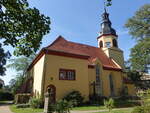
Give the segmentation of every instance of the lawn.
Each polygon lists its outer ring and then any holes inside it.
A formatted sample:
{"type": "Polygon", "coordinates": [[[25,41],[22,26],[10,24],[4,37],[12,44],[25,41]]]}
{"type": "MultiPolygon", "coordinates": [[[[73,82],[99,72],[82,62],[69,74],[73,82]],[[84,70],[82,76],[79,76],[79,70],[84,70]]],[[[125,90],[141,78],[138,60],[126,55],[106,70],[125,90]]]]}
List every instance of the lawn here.
{"type": "MultiPolygon", "coordinates": [[[[133,109],[134,108],[127,108],[125,109],[121,108],[119,109],[115,109],[111,112],[114,113],[131,113],[133,109]]],[[[98,113],[110,113],[107,111],[103,112],[95,112],[98,113]]]]}
{"type": "Polygon", "coordinates": [[[84,111],[91,110],[98,110],[105,109],[105,107],[103,106],[84,106],[80,107],[76,107],[71,110],[75,110],[84,111]]]}
{"type": "MultiPolygon", "coordinates": [[[[39,109],[25,108],[17,108],[15,107],[17,106],[14,105],[10,106],[11,111],[15,113],[32,113],[43,112],[43,109],[39,109]]],[[[81,107],[76,107],[71,110],[75,110],[84,111],[92,110],[96,110],[105,109],[105,107],[103,106],[99,107],[101,106],[85,106],[81,107]]]]}
{"type": "MultiPolygon", "coordinates": [[[[81,107],[76,107],[71,110],[84,111],[97,110],[104,110],[104,112],[94,112],[97,113],[109,113],[105,107],[106,106],[85,106],[81,107]]],[[[131,107],[127,108],[114,108],[113,112],[111,113],[131,113],[134,107],[131,107]]]]}
{"type": "MultiPolygon", "coordinates": [[[[105,106],[84,106],[80,107],[76,107],[71,110],[84,111],[97,110],[107,110],[105,106]]],[[[134,107],[129,107],[125,108],[114,108],[113,112],[114,111],[113,113],[131,113],[131,111],[132,111],[134,107]]],[[[107,112],[99,112],[102,113],[109,113],[107,112]]]]}
{"type": "Polygon", "coordinates": [[[36,113],[43,112],[43,109],[39,109],[25,108],[16,108],[15,104],[14,106],[13,104],[12,106],[10,106],[11,111],[15,113],[36,113]]]}
{"type": "MultiPolygon", "coordinates": [[[[10,108],[12,112],[17,113],[38,113],[43,112],[43,109],[39,109],[25,108],[16,108],[16,106],[15,105],[11,105],[10,108]]],[[[107,109],[103,106],[85,106],[81,107],[76,107],[71,110],[83,111],[87,111],[90,110],[88,111],[93,110],[105,110],[107,109]]],[[[134,109],[132,108],[121,108],[119,109],[114,109],[112,113],[132,113],[130,112],[134,109]]],[[[94,112],[97,113],[110,113],[107,111],[103,112],[94,112]]]]}

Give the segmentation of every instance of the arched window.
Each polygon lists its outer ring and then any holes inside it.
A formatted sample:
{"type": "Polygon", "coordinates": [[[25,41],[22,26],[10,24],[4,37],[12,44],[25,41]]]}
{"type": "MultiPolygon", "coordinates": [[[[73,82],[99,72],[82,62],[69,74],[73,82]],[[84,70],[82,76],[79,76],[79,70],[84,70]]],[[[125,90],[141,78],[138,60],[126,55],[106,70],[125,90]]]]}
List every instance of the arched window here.
{"type": "Polygon", "coordinates": [[[103,41],[100,41],[99,45],[101,49],[103,46],[103,41]]]}
{"type": "Polygon", "coordinates": [[[96,75],[99,76],[100,74],[100,67],[98,63],[96,66],[96,75]]]}
{"type": "Polygon", "coordinates": [[[113,76],[111,75],[109,75],[110,88],[110,95],[113,96],[114,96],[114,89],[113,76]]]}
{"type": "Polygon", "coordinates": [[[100,73],[100,65],[98,63],[96,66],[96,82],[100,82],[100,75],[99,77],[100,73]]]}
{"type": "Polygon", "coordinates": [[[100,73],[100,65],[98,63],[95,68],[96,70],[95,69],[96,73],[96,79],[95,86],[96,84],[95,89],[95,91],[98,97],[99,96],[102,94],[102,89],[100,88],[102,88],[101,84],[100,73]]]}
{"type": "Polygon", "coordinates": [[[128,87],[126,86],[125,85],[124,90],[125,95],[128,95],[128,87]]]}
{"type": "Polygon", "coordinates": [[[118,44],[116,40],[117,39],[113,39],[113,45],[114,47],[118,47],[118,44]]]}

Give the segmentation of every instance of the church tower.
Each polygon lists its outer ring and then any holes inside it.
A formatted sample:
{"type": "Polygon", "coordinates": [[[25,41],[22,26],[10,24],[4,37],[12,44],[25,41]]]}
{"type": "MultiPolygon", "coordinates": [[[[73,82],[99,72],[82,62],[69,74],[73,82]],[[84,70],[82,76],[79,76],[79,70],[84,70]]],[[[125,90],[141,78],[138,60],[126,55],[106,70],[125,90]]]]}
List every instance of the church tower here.
{"type": "Polygon", "coordinates": [[[102,49],[107,56],[113,60],[124,70],[125,66],[124,65],[124,61],[123,52],[120,48],[119,50],[118,44],[118,40],[117,42],[118,37],[116,33],[115,28],[114,30],[111,26],[112,24],[109,18],[109,14],[107,13],[106,8],[104,12],[102,15],[102,20],[100,34],[98,38],[97,37],[98,41],[98,47],[102,49]]]}

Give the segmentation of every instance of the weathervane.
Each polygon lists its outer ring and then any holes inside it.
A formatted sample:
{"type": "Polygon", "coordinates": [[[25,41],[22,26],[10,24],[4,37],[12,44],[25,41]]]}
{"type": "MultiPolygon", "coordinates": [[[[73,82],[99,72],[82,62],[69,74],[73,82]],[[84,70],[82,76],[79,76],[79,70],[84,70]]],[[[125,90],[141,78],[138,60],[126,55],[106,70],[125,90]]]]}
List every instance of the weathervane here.
{"type": "Polygon", "coordinates": [[[104,2],[104,7],[105,11],[107,6],[108,7],[112,5],[112,0],[103,0],[104,2]],[[107,3],[106,4],[106,2],[107,2],[107,3]]]}
{"type": "Polygon", "coordinates": [[[104,10],[106,13],[106,4],[105,0],[104,1],[104,10]]]}

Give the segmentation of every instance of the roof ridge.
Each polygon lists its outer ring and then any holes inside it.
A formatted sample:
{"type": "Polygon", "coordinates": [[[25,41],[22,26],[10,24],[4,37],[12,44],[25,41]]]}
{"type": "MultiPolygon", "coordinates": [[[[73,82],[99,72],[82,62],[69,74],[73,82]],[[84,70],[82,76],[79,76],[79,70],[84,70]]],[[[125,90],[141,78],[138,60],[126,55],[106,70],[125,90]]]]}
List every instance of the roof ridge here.
{"type": "Polygon", "coordinates": [[[59,35],[51,44],[44,48],[48,48],[61,39],[64,39],[62,40],[67,41],[63,36],[59,35]]]}
{"type": "Polygon", "coordinates": [[[90,45],[84,44],[76,42],[68,41],[67,42],[76,44],[86,46],[95,48],[99,49],[100,48],[90,45]]]}

